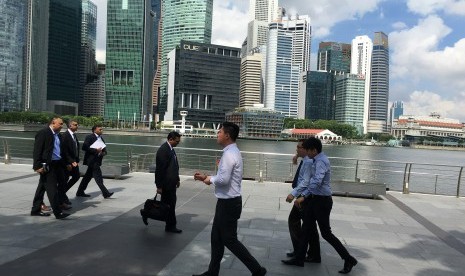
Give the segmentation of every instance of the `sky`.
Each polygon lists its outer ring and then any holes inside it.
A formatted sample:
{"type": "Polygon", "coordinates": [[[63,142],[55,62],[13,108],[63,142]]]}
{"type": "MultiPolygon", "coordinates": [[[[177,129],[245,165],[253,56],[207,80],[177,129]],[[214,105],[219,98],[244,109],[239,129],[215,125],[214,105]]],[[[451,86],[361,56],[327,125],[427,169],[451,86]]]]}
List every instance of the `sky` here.
{"type": "MultiPolygon", "coordinates": [[[[428,115],[432,112],[438,112],[442,117],[457,119],[465,123],[465,27],[465,0],[297,0],[279,0],[279,6],[283,7],[291,14],[310,15],[312,30],[311,70],[315,70],[318,44],[323,41],[350,43],[353,38],[360,35],[366,35],[373,39],[374,32],[381,31],[388,35],[390,51],[390,83],[389,102],[404,100],[404,114],[413,115],[428,115]]],[[[212,43],[226,46],[241,47],[247,31],[249,0],[214,0],[212,43]]],[[[106,0],[92,0],[98,7],[97,46],[97,61],[105,63],[106,0]]]]}

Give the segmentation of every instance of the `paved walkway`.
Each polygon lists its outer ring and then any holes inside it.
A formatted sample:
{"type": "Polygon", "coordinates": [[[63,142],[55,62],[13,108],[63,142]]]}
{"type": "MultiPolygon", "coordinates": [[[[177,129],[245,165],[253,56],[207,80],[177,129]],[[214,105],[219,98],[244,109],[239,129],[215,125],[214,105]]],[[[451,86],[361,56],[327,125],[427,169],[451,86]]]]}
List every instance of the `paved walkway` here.
{"type": "MultiPolygon", "coordinates": [[[[73,205],[72,216],[65,220],[29,216],[30,208],[38,177],[31,174],[31,165],[8,165],[0,164],[0,275],[185,275],[206,271],[210,255],[210,230],[216,201],[210,187],[193,181],[191,177],[182,177],[181,187],[178,191],[178,204],[177,208],[178,226],[185,231],[180,235],[165,233],[163,223],[150,220],[148,227],[143,224],[138,212],[144,200],[154,194],[153,174],[141,173],[132,173],[123,179],[105,179],[105,185],[116,194],[112,199],[103,199],[94,181],[89,186],[90,198],[73,198],[77,187],[72,188],[69,193],[73,205]]],[[[360,262],[349,275],[465,275],[465,199],[461,198],[412,194],[408,195],[390,192],[383,200],[335,197],[331,220],[333,231],[360,262]]],[[[277,183],[258,183],[254,181],[243,181],[244,210],[239,225],[239,237],[262,265],[268,269],[268,275],[337,275],[343,263],[329,244],[322,240],[322,264],[308,264],[303,268],[282,265],[280,261],[291,247],[287,224],[287,218],[291,206],[283,200],[289,191],[289,184],[277,183]]],[[[250,275],[244,265],[227,250],[221,268],[221,275],[250,275]]]]}

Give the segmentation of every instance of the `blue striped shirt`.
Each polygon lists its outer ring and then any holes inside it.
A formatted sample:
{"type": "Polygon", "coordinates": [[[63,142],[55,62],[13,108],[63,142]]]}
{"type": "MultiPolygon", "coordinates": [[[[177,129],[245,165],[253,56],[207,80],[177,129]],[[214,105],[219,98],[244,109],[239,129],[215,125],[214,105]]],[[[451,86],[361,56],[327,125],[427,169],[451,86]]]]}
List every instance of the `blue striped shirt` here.
{"type": "Polygon", "coordinates": [[[307,196],[311,194],[316,195],[327,196],[331,196],[330,180],[331,176],[331,172],[330,163],[328,157],[324,153],[320,153],[313,158],[313,163],[311,167],[311,176],[309,184],[302,194],[303,196],[307,196]]]}
{"type": "Polygon", "coordinates": [[[241,196],[241,184],[243,172],[243,163],[241,154],[235,142],[227,146],[223,150],[223,154],[220,160],[217,173],[215,176],[211,176],[210,181],[215,188],[215,197],[223,199],[233,198],[241,196]]]}

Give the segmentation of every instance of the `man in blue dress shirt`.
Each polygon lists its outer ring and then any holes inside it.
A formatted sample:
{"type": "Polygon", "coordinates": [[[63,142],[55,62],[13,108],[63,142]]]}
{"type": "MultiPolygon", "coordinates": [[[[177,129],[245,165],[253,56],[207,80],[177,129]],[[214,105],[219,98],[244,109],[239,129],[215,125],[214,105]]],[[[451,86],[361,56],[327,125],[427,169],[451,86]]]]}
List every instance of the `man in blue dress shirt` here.
{"type": "Polygon", "coordinates": [[[301,197],[295,200],[294,204],[299,207],[304,207],[304,216],[302,230],[303,234],[303,238],[295,258],[282,262],[288,265],[304,266],[304,260],[307,243],[310,240],[310,246],[311,258],[316,262],[321,262],[319,236],[316,224],[317,222],[322,236],[337,252],[344,261],[344,268],[338,272],[345,274],[349,273],[358,262],[347,250],[336,236],[332,233],[330,225],[330,214],[333,203],[331,195],[330,180],[331,172],[329,159],[322,151],[322,144],[319,139],[312,137],[303,142],[303,146],[306,150],[309,157],[313,159],[313,163],[311,167],[311,177],[308,187],[301,193],[301,197]],[[301,205],[305,202],[304,206],[301,205]]]}
{"type": "Polygon", "coordinates": [[[236,256],[241,260],[252,273],[253,276],[262,276],[267,272],[249,252],[246,248],[237,238],[237,226],[242,210],[241,185],[243,170],[243,163],[241,154],[235,142],[239,133],[239,128],[236,124],[229,122],[224,122],[217,136],[217,143],[223,147],[223,154],[220,160],[216,176],[208,176],[204,174],[196,173],[193,179],[202,181],[207,185],[213,185],[215,189],[215,195],[218,199],[213,222],[211,237],[211,258],[208,270],[201,274],[192,276],[219,276],[220,264],[224,254],[224,248],[225,246],[236,256]]]}

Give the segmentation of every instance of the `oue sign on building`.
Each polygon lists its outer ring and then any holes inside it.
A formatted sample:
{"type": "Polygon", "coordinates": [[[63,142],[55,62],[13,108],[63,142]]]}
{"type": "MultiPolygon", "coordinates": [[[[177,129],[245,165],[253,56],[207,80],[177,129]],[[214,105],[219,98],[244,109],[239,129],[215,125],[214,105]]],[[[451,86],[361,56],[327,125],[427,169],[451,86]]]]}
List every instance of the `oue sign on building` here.
{"type": "Polygon", "coordinates": [[[200,47],[200,46],[185,44],[184,43],[183,48],[186,50],[199,51],[200,47]]]}

